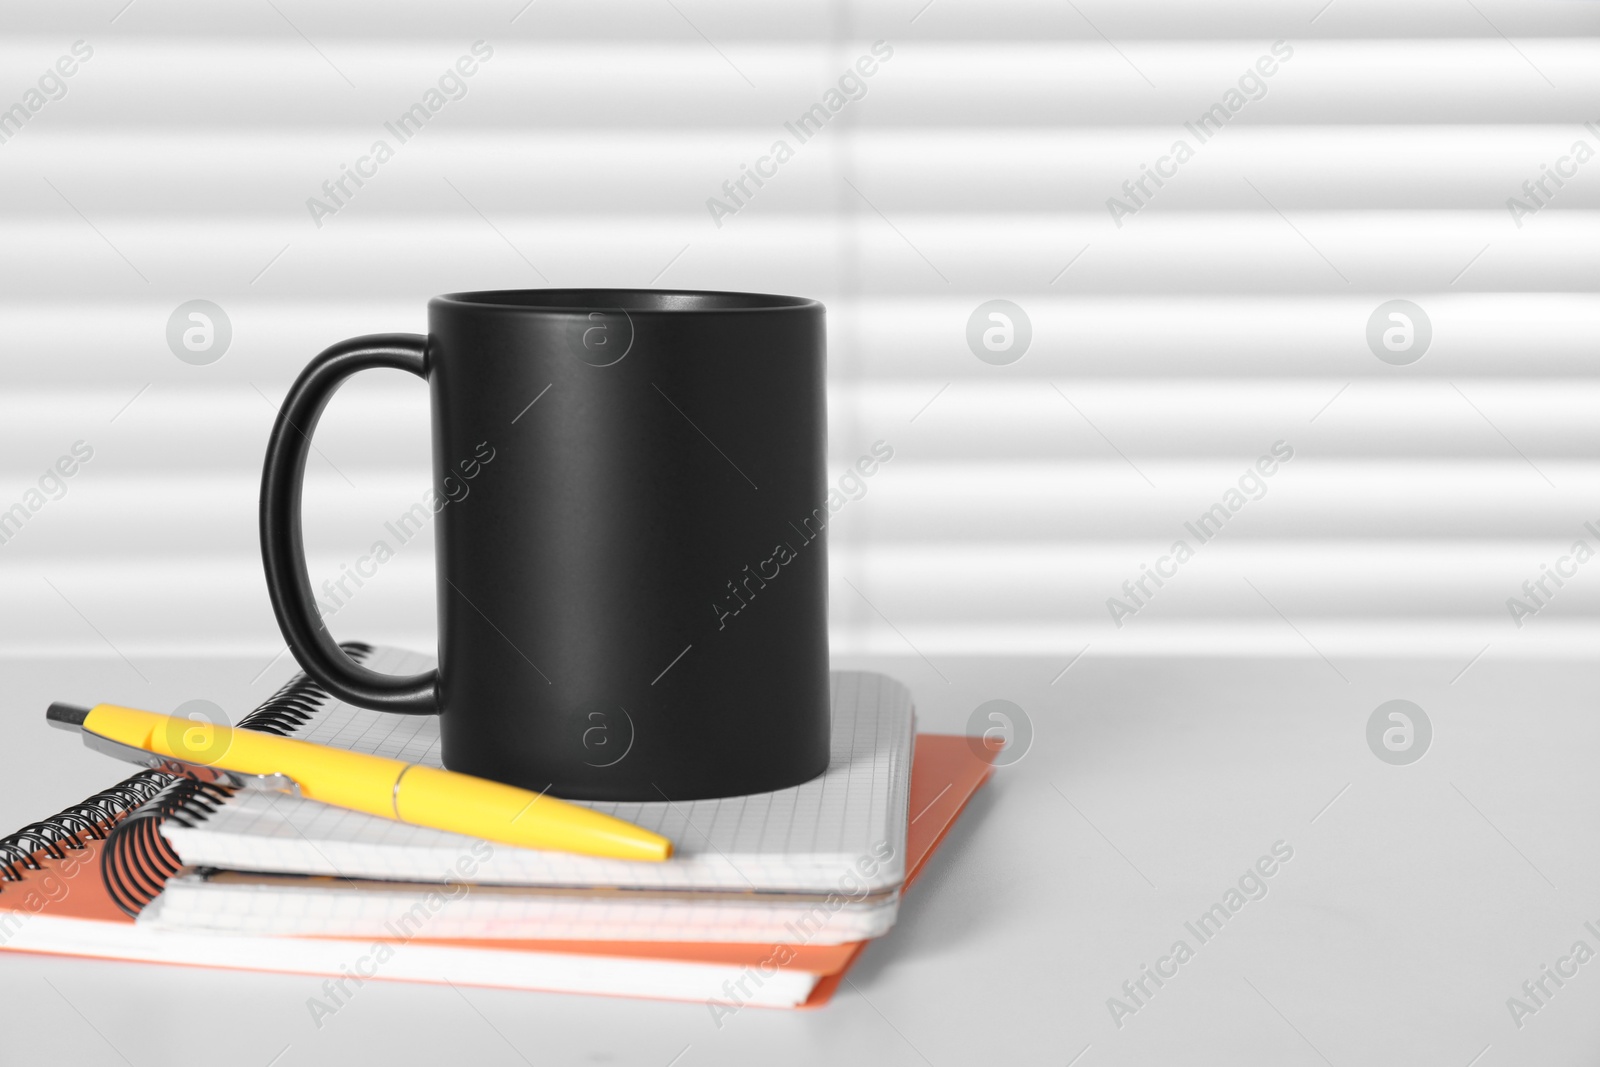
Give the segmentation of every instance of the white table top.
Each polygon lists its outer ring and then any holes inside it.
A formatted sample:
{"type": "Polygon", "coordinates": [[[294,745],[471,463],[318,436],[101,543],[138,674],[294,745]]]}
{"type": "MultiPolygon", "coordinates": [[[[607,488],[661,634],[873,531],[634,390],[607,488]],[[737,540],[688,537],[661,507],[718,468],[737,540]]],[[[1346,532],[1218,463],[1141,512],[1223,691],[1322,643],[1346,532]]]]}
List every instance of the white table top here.
{"type": "MultiPolygon", "coordinates": [[[[1578,1062],[1600,1046],[1600,955],[1581,967],[1517,1025],[1506,1001],[1560,962],[1580,939],[1600,954],[1600,879],[1600,718],[1593,714],[1597,664],[1484,658],[1460,675],[1463,662],[1096,658],[1091,652],[1062,675],[1061,659],[851,659],[835,665],[886,670],[913,686],[923,731],[962,732],[978,704],[1004,698],[1025,709],[1035,734],[1029,751],[978,795],[906,901],[896,930],[868,950],[831,1006],[819,1012],[741,1011],[718,1028],[706,1006],[372,982],[318,1029],[306,1004],[320,983],[309,978],[0,954],[0,998],[15,1061],[92,1064],[605,1063],[684,1067],[706,1064],[1236,1063],[1482,1065],[1578,1062]],[[1410,765],[1389,765],[1368,749],[1366,723],[1377,705],[1401,697],[1422,706],[1434,727],[1428,754],[1410,765]],[[1204,944],[1188,928],[1279,841],[1294,852],[1204,944]],[[1106,1004],[1182,938],[1194,952],[1119,1028],[1106,1004]]],[[[290,673],[286,657],[258,678],[265,661],[139,662],[144,681],[119,659],[6,662],[7,775],[0,782],[0,830],[43,817],[116,779],[123,769],[44,726],[48,700],[119,701],[167,710],[198,696],[233,710],[251,707],[290,673]]]]}

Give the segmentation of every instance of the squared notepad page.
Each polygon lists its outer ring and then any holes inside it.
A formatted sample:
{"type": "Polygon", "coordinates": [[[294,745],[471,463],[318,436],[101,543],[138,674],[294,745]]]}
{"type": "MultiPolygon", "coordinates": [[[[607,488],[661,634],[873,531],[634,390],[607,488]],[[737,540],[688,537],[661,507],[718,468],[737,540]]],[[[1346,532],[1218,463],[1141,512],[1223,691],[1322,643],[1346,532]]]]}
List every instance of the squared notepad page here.
{"type": "MultiPolygon", "coordinates": [[[[664,863],[641,863],[482,843],[456,834],[418,827],[280,794],[243,791],[191,827],[170,820],[161,830],[186,865],[383,879],[463,880],[462,858],[476,866],[469,880],[485,884],[818,892],[840,889],[850,893],[897,886],[903,881],[913,726],[911,696],[903,684],[870,671],[831,673],[832,724],[830,766],[823,775],[799,786],[774,792],[713,800],[630,803],[578,802],[665,835],[675,843],[675,856],[664,863]]],[[[438,718],[370,712],[330,698],[293,737],[440,767],[438,718]]],[[[379,647],[364,664],[383,673],[413,674],[433,667],[432,656],[379,647]]]]}

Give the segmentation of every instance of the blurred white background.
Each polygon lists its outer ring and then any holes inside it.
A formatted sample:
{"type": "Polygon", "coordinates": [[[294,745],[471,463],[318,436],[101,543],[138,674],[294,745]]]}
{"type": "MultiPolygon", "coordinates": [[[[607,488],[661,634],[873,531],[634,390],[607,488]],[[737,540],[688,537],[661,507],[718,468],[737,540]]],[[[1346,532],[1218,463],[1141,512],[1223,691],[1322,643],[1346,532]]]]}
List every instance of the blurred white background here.
{"type": "MultiPolygon", "coordinates": [[[[40,721],[46,700],[120,700],[168,710],[198,695],[243,712],[292,673],[261,579],[256,514],[260,462],[277,403],[309,357],[351,334],[425,329],[425,300],[444,291],[545,286],[724,288],[817,296],[829,306],[832,475],[882,440],[895,454],[830,524],[832,645],[841,664],[887,671],[912,686],[922,730],[980,733],[989,700],[1016,703],[1016,761],[997,772],[827,1014],[745,1013],[723,1033],[699,1006],[379,985],[325,1032],[307,1020],[308,979],[0,958],[20,1058],[144,1064],[172,1059],[174,1031],[252,1063],[509,1062],[525,1048],[555,1062],[730,1063],[1592,1063],[1600,1032],[1595,979],[1579,979],[1525,1028],[1505,1000],[1600,918],[1599,741],[1600,557],[1577,563],[1574,541],[1600,552],[1600,4],[1578,0],[1051,0],[867,0],[769,5],[710,0],[396,2],[65,0],[0,6],[0,626],[7,752],[0,829],[24,824],[104,786],[114,770],[40,721]],[[1294,866],[1150,1011],[1121,1026],[1106,1001],[1274,840],[1296,847],[1294,866]],[[186,363],[168,343],[168,320],[194,299],[221,307],[232,339],[186,363]],[[1416,701],[1434,723],[1410,765],[1397,765],[1368,729],[1394,698],[1416,701]],[[1032,341],[982,360],[968,344],[969,320],[992,299],[1020,307],[1032,341]],[[1280,443],[1294,453],[1206,544],[1187,529],[1280,443]],[[805,144],[787,129],[881,41],[892,54],[805,144]],[[388,128],[481,41],[492,52],[405,144],[388,128]],[[719,227],[706,204],[782,138],[795,154],[719,227]],[[306,207],[382,138],[394,153],[320,221],[306,207]],[[1369,323],[1391,301],[1410,301],[1411,347],[1369,344],[1369,323]],[[79,442],[94,455],[64,482],[44,473],[79,442]],[[1229,120],[1203,141],[1189,127],[1216,104],[1229,120]],[[1128,601],[1147,564],[1173,574],[1128,601]],[[1161,560],[1181,538],[1195,551],[1175,572],[1161,560]],[[1140,610],[1114,622],[1110,597],[1140,610]]],[[[314,584],[341,576],[429,486],[425,386],[397,372],[360,376],[335,399],[316,437],[305,502],[314,584]]],[[[432,540],[408,543],[329,619],[337,637],[434,646],[432,540]]]]}
{"type": "MultiPolygon", "coordinates": [[[[1586,161],[1525,218],[1506,206],[1581,141],[1600,150],[1600,5],[1479,0],[1044,4],[906,0],[769,7],[708,0],[646,0],[597,8],[552,0],[417,4],[99,0],[7,9],[0,58],[0,108],[20,101],[81,40],[93,54],[0,145],[0,510],[29,502],[43,472],[81,440],[94,456],[0,546],[0,646],[26,656],[228,654],[271,658],[282,650],[262,581],[255,528],[259,465],[277,401],[314,352],[353,333],[425,330],[425,299],[442,291],[551,285],[722,288],[813,295],[829,305],[831,461],[835,476],[879,439],[895,456],[832,526],[834,650],[854,654],[1097,656],[1143,654],[1537,656],[1585,652],[1600,635],[1600,561],[1586,565],[1518,627],[1505,603],[1600,521],[1600,393],[1592,370],[1600,315],[1600,160],[1586,161]],[[193,298],[215,302],[231,321],[231,343],[214,363],[186,364],[167,345],[168,316],[193,298]],[[992,366],[968,349],[967,319],[991,298],[1017,303],[1033,327],[1023,358],[992,366]],[[1417,361],[1393,366],[1368,348],[1368,319],[1393,298],[1423,308],[1433,336],[1417,361]],[[1209,544],[1184,530],[1280,440],[1295,454],[1209,544]],[[786,130],[877,42],[893,48],[865,88],[804,145],[786,130]],[[385,129],[480,40],[493,54],[409,142],[385,129]],[[1182,538],[1199,549],[1136,615],[1115,624],[1106,602],[1182,538]],[[705,203],[782,137],[796,155],[719,227],[705,203]],[[395,151],[335,214],[314,221],[306,202],[383,138],[395,151]],[[1136,212],[1115,220],[1106,204],[1182,138],[1196,151],[1136,212]],[[1206,143],[1187,129],[1280,42],[1275,71],[1206,143]]],[[[305,500],[314,585],[355,561],[428,486],[425,387],[388,373],[361,377],[336,398],[318,434],[305,500]]],[[[432,542],[410,543],[330,619],[336,636],[433,647],[432,542]]]]}

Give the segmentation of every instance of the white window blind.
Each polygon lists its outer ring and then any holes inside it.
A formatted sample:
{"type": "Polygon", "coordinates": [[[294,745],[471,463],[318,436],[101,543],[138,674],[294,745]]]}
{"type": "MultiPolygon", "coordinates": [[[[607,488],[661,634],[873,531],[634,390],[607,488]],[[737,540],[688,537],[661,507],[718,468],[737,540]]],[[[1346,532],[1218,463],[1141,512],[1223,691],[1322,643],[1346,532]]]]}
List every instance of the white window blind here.
{"type": "MultiPolygon", "coordinates": [[[[0,339],[0,510],[0,636],[16,654],[279,651],[261,577],[255,515],[260,459],[277,400],[311,354],[352,333],[425,329],[424,301],[440,291],[549,285],[723,288],[815,295],[830,307],[830,463],[835,482],[880,440],[894,458],[857,485],[831,528],[832,618],[836,651],[1055,655],[1197,653],[1547,655],[1589,648],[1600,635],[1600,564],[1573,547],[1600,551],[1600,391],[1592,371],[1600,320],[1600,8],[1588,3],[1418,2],[980,4],[947,0],[774,7],[679,0],[592,7],[551,3],[214,5],[115,0],[7,11],[0,47],[0,339]],[[167,340],[172,313],[197,298],[221,307],[232,333],[220,359],[185,363],[167,340]],[[993,299],[1021,308],[1031,338],[1021,359],[969,345],[969,319],[993,299]]],[[[397,374],[355,381],[334,402],[317,437],[305,498],[314,585],[336,581],[381,539],[398,551],[333,612],[334,633],[429,647],[433,632],[431,535],[398,546],[384,527],[428,486],[425,391],[397,374]]]]}

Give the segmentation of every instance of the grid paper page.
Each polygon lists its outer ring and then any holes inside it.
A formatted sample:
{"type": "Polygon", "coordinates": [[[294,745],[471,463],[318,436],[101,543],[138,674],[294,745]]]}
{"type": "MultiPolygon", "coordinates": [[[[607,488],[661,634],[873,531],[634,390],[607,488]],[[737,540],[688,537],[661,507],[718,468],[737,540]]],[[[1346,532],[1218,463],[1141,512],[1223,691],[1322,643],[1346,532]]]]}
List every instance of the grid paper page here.
{"type": "MultiPolygon", "coordinates": [[[[806,944],[823,945],[865,940],[885,934],[895,922],[899,901],[897,893],[848,904],[834,911],[820,905],[818,895],[562,890],[475,886],[471,892],[451,896],[443,907],[427,912],[428,938],[739,942],[788,941],[804,930],[806,944]]],[[[191,874],[174,878],[137,920],[144,925],[235,934],[292,936],[385,937],[416,923],[418,904],[438,888],[436,884],[316,882],[306,887],[278,884],[224,884],[191,874]]]]}
{"type": "MultiPolygon", "coordinates": [[[[830,765],[823,775],[799,786],[769,793],[711,800],[614,803],[578,802],[658,832],[674,841],[675,857],[663,863],[639,863],[493,844],[273,793],[241,792],[192,829],[169,821],[161,830],[186,864],[232,869],[434,881],[462,878],[457,865],[466,857],[477,866],[471,880],[485,884],[651,888],[691,888],[855,893],[899,885],[903,879],[913,721],[910,692],[887,676],[866,672],[834,672],[831,676],[832,724],[830,765]],[[873,853],[886,847],[891,856],[884,861],[873,853]]],[[[357,708],[331,699],[294,737],[440,767],[436,717],[392,715],[357,708]]],[[[365,663],[375,671],[410,674],[432,667],[432,657],[381,647],[365,663]]]]}

